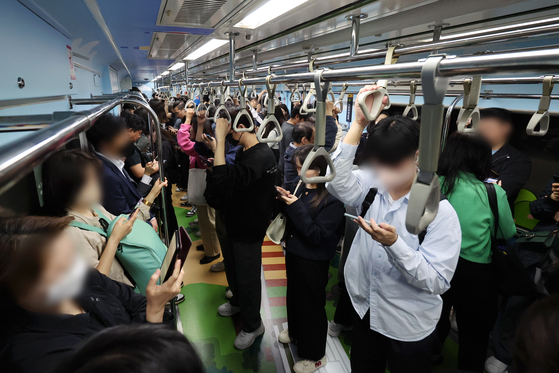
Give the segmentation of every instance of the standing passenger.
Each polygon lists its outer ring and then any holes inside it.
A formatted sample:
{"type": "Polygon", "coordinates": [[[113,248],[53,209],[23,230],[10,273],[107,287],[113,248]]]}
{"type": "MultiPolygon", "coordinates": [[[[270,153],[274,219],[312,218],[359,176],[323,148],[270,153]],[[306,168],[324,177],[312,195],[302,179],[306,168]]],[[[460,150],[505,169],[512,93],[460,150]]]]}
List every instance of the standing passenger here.
{"type": "MultiPolygon", "coordinates": [[[[450,136],[437,166],[441,182],[441,191],[445,194],[459,217],[462,234],[462,241],[459,260],[450,290],[443,295],[443,308],[437,331],[441,352],[443,344],[450,330],[450,308],[454,306],[459,333],[458,369],[483,373],[490,332],[497,316],[497,289],[491,264],[492,254],[491,245],[495,230],[495,220],[490,206],[487,191],[483,182],[491,171],[490,146],[482,138],[466,134],[456,133],[450,136]]],[[[499,185],[495,185],[499,212],[498,238],[508,239],[514,236],[516,230],[505,192],[499,185]]]]}
{"type": "MultiPolygon", "coordinates": [[[[296,340],[298,355],[302,360],[298,361],[293,368],[296,373],[310,373],[326,365],[327,318],[325,309],[326,297],[325,289],[328,282],[328,275],[331,259],[333,259],[340,236],[340,226],[343,222],[344,204],[328,193],[324,184],[304,184],[300,182],[296,191],[279,188],[280,198],[286,204],[284,211],[287,216],[286,262],[287,278],[287,311],[289,327],[281,332],[278,339],[281,343],[289,343],[296,340]]],[[[325,157],[316,157],[310,165],[306,177],[326,176],[327,164],[325,157]]],[[[311,144],[297,148],[293,156],[298,173],[313,147],[311,144]]]]}
{"type": "Polygon", "coordinates": [[[279,144],[279,161],[278,165],[280,174],[283,174],[284,166],[284,155],[286,150],[289,145],[293,140],[292,136],[292,132],[295,125],[299,123],[304,121],[306,117],[300,114],[301,105],[293,107],[291,111],[291,118],[287,121],[281,124],[281,128],[283,137],[279,144]]]}
{"type": "MultiPolygon", "coordinates": [[[[336,177],[328,186],[328,190],[345,204],[360,209],[370,192],[377,193],[364,218],[359,217],[359,224],[362,229],[357,232],[345,266],[345,282],[354,308],[351,362],[353,373],[384,373],[387,365],[392,373],[432,373],[431,351],[436,335],[435,329],[442,309],[441,294],[448,290],[459,256],[461,234],[459,222],[455,212],[449,202],[444,200],[440,202],[437,216],[428,227],[423,240],[407,231],[405,224],[411,187],[416,177],[419,140],[419,124],[411,119],[402,117],[388,117],[372,128],[365,149],[365,159],[372,167],[362,170],[352,171],[355,154],[362,133],[368,123],[359,106],[355,105],[355,118],[335,157],[336,177]]],[[[371,94],[366,101],[367,107],[372,108],[373,98],[371,94]]],[[[378,86],[366,86],[360,92],[375,90],[378,86]]]]}
{"type": "MultiPolygon", "coordinates": [[[[275,189],[276,165],[274,156],[267,144],[259,142],[254,131],[237,133],[233,132],[227,119],[219,118],[216,122],[215,138],[216,146],[212,177],[208,184],[212,192],[221,194],[221,205],[218,209],[218,223],[223,222],[226,235],[221,239],[227,279],[233,294],[231,301],[218,307],[218,313],[222,316],[231,316],[240,312],[242,330],[235,339],[234,346],[238,349],[246,349],[254,343],[255,339],[264,333],[265,329],[260,316],[261,296],[261,274],[262,266],[261,249],[266,230],[272,217],[276,193],[275,189]],[[234,146],[241,145],[233,166],[226,163],[225,140],[234,146]]],[[[248,118],[244,116],[239,121],[239,128],[248,128],[250,124],[248,118]]],[[[234,120],[239,111],[239,107],[231,107],[231,119],[234,120]]],[[[204,142],[212,142],[205,137],[204,142]]]]}
{"type": "Polygon", "coordinates": [[[499,108],[488,108],[480,111],[479,132],[491,146],[492,152],[492,160],[491,173],[488,177],[493,181],[498,182],[506,192],[511,210],[513,210],[514,203],[520,190],[530,178],[531,170],[531,160],[511,145],[509,142],[514,130],[512,115],[508,110],[499,108]]]}

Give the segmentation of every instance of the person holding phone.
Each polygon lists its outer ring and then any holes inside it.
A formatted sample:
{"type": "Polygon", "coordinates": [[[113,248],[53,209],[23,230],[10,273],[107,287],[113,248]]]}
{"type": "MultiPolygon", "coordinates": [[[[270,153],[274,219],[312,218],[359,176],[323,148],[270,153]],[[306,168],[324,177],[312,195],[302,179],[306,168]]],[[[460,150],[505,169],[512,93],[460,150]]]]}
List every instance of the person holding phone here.
{"type": "MultiPolygon", "coordinates": [[[[286,233],[285,257],[287,276],[287,306],[288,328],[283,330],[278,337],[279,342],[286,343],[297,341],[297,353],[300,359],[292,369],[297,373],[310,373],[327,364],[326,349],[328,322],[325,309],[326,299],[326,288],[330,263],[334,256],[341,232],[339,228],[343,223],[344,204],[328,192],[324,184],[305,184],[301,182],[291,191],[278,187],[278,199],[284,203],[282,209],[287,218],[286,233]]],[[[326,176],[327,163],[324,157],[318,157],[310,164],[306,177],[326,176]]],[[[304,145],[296,149],[293,155],[293,164],[300,175],[302,165],[313,148],[313,145],[304,145]]]]}
{"type": "MultiPolygon", "coordinates": [[[[102,199],[102,189],[101,184],[102,164],[96,157],[82,150],[62,150],[51,156],[43,165],[43,192],[44,204],[43,211],[44,215],[58,217],[69,216],[79,222],[103,229],[107,229],[109,222],[100,219],[93,209],[94,207],[110,219],[115,220],[116,216],[107,211],[100,203],[102,199]]],[[[117,223],[109,239],[96,232],[88,231],[73,227],[68,228],[69,234],[76,240],[78,249],[90,267],[96,268],[101,273],[116,281],[132,286],[132,282],[127,277],[122,267],[115,257],[116,251],[122,239],[131,232],[133,224],[138,217],[142,220],[150,220],[150,206],[156,199],[165,183],[161,183],[158,179],[154,188],[147,197],[139,200],[129,215],[128,219],[123,217],[117,223]]]]}
{"type": "MultiPolygon", "coordinates": [[[[353,171],[353,163],[362,133],[369,123],[357,102],[354,108],[355,118],[348,132],[333,156],[337,176],[327,186],[329,192],[347,205],[357,208],[359,214],[368,195],[374,192],[374,200],[364,216],[357,221],[361,229],[356,232],[344,269],[345,284],[353,306],[353,325],[351,363],[352,373],[384,373],[387,365],[392,373],[432,373],[431,351],[436,335],[435,329],[442,309],[441,295],[449,289],[459,256],[461,237],[460,225],[456,213],[447,200],[440,201],[436,218],[429,225],[421,242],[419,236],[409,233],[406,228],[406,217],[411,188],[416,178],[419,142],[419,124],[409,118],[398,116],[385,118],[373,127],[365,145],[362,161],[369,167],[353,171]]],[[[372,85],[361,88],[360,93],[376,90],[379,86],[372,85]]],[[[370,111],[373,105],[374,95],[369,95],[365,102],[370,111]]]]}
{"type": "Polygon", "coordinates": [[[540,194],[537,200],[530,202],[530,212],[532,216],[540,221],[533,230],[543,231],[548,230],[557,230],[559,219],[559,175],[554,175],[552,179],[548,183],[545,189],[540,194]]]}
{"type": "Polygon", "coordinates": [[[83,342],[100,331],[113,326],[140,323],[162,324],[169,328],[175,328],[173,315],[165,310],[166,303],[172,299],[180,292],[183,275],[180,260],[176,264],[172,276],[164,283],[156,285],[161,273],[159,269],[152,275],[146,289],[146,296],[135,293],[133,288],[109,278],[93,268],[88,268],[68,230],[72,217],[51,217],[24,216],[7,219],[0,223],[0,301],[2,347],[0,351],[0,361],[3,371],[24,373],[51,372],[83,342]]]}

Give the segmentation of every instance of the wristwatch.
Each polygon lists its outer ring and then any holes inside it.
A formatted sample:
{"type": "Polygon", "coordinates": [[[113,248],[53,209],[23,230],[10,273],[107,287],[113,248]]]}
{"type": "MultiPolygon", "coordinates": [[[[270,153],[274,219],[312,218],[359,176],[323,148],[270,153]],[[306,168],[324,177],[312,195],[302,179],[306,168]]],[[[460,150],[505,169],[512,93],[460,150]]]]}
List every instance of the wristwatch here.
{"type": "Polygon", "coordinates": [[[144,199],[143,202],[146,206],[151,207],[153,203],[154,202],[147,201],[149,200],[144,199]]]}

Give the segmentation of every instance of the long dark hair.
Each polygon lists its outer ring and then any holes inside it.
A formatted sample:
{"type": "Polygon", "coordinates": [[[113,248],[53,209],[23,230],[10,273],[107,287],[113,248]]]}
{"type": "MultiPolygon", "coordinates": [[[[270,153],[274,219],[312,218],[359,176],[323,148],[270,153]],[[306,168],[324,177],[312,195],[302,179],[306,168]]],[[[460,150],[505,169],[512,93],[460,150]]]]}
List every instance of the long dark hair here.
{"type": "MultiPolygon", "coordinates": [[[[280,107],[276,105],[274,115],[280,124],[281,125],[285,120],[284,115],[280,107]]],[[[275,123],[271,121],[266,124],[263,134],[263,138],[267,138],[271,131],[275,129],[276,128],[275,123]]]]}
{"type": "Polygon", "coordinates": [[[43,211],[43,215],[61,217],[67,215],[67,211],[74,201],[85,182],[86,175],[86,171],[89,167],[93,167],[101,180],[103,167],[101,161],[96,157],[90,153],[79,149],[61,150],[51,156],[42,166],[43,184],[43,196],[44,202],[43,211]]]}
{"type": "MultiPolygon", "coordinates": [[[[301,165],[303,165],[307,157],[314,146],[312,145],[304,145],[296,149],[293,155],[292,161],[295,168],[297,168],[297,159],[301,165]]],[[[317,192],[311,201],[311,208],[316,209],[320,205],[322,201],[326,199],[328,195],[328,192],[324,183],[317,183],[317,192]]],[[[310,165],[309,169],[315,170],[319,170],[319,176],[325,176],[326,174],[328,164],[325,158],[321,156],[322,157],[316,157],[310,165]]]]}
{"type": "Polygon", "coordinates": [[[474,175],[476,179],[483,181],[490,175],[492,162],[490,145],[480,136],[456,132],[449,137],[444,150],[440,157],[438,165],[438,174],[444,177],[444,181],[441,189],[444,194],[451,194],[454,190],[457,180],[461,173],[470,173],[474,175]]]}
{"type": "Polygon", "coordinates": [[[163,101],[156,99],[152,99],[149,103],[150,106],[154,111],[158,117],[159,120],[162,125],[168,121],[167,116],[165,110],[165,105],[163,101]]]}

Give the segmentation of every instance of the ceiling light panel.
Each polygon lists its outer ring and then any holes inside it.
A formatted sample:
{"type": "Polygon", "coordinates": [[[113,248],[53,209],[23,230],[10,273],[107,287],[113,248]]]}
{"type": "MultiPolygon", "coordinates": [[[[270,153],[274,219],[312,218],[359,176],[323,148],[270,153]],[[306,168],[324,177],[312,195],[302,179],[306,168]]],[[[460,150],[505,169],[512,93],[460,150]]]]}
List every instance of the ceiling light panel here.
{"type": "Polygon", "coordinates": [[[228,40],[215,39],[211,39],[211,40],[207,42],[189,54],[183,59],[187,60],[195,60],[203,56],[228,43],[228,40]]]}
{"type": "Polygon", "coordinates": [[[291,10],[307,2],[309,0],[268,0],[266,3],[258,8],[236,24],[233,26],[240,28],[255,29],[286,13],[291,10]]]}

